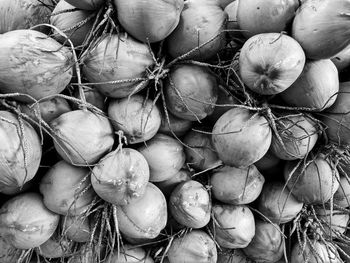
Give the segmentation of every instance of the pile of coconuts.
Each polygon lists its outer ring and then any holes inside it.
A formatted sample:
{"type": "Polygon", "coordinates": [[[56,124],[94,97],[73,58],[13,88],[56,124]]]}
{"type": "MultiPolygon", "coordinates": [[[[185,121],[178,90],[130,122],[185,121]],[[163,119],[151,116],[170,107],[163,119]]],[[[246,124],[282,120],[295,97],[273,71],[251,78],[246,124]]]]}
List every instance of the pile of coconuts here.
{"type": "Polygon", "coordinates": [[[350,262],[350,0],[73,0],[0,0],[0,263],[112,263],[135,262],[160,263],[259,263],[350,262]]]}

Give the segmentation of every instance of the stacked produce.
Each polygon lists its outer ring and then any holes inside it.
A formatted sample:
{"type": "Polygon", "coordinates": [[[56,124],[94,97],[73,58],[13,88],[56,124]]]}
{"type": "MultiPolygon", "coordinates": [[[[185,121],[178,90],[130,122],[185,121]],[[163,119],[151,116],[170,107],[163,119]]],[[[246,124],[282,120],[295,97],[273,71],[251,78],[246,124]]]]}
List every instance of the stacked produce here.
{"type": "Polygon", "coordinates": [[[350,262],[350,114],[350,19],[350,0],[128,0],[0,0],[0,263],[77,263],[166,262],[170,263],[303,262],[350,262]]]}

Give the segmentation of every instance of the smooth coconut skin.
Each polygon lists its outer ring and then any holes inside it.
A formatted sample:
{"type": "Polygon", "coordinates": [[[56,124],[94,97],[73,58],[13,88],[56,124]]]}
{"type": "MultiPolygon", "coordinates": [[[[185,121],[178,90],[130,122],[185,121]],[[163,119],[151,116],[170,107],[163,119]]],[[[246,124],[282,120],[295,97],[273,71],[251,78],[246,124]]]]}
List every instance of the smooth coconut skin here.
{"type": "Polygon", "coordinates": [[[0,0],[0,34],[15,30],[22,29],[28,29],[34,26],[39,24],[48,23],[51,12],[50,8],[48,6],[53,3],[49,0],[37,1],[39,0],[14,0],[10,1],[6,0],[0,0]]]}
{"type": "Polygon", "coordinates": [[[33,127],[26,120],[21,120],[21,122],[15,114],[5,111],[0,111],[1,120],[0,121],[0,167],[0,193],[9,194],[14,194],[20,192],[25,184],[34,178],[39,168],[42,155],[42,149],[40,139],[33,127]],[[23,129],[23,134],[21,134],[21,124],[23,129]]]}
{"type": "Polygon", "coordinates": [[[243,252],[251,259],[257,262],[274,263],[283,257],[284,253],[284,238],[281,233],[282,232],[279,226],[271,224],[271,223],[259,220],[256,220],[255,225],[255,235],[254,237],[247,247],[243,248],[243,252]]]}
{"type": "Polygon", "coordinates": [[[257,169],[254,165],[252,165],[246,168],[237,168],[228,166],[224,166],[213,171],[213,173],[210,179],[212,193],[215,198],[220,201],[228,204],[237,205],[244,204],[248,204],[252,202],[257,199],[261,192],[264,184],[265,183],[265,179],[261,173],[257,169]]]}
{"type": "Polygon", "coordinates": [[[97,162],[103,156],[110,151],[114,143],[114,137],[113,128],[107,117],[97,114],[87,110],[75,110],[62,114],[51,122],[50,125],[54,132],[54,136],[58,139],[54,141],[55,149],[64,160],[74,165],[84,165],[88,164],[91,165],[97,162]]]}
{"type": "Polygon", "coordinates": [[[167,109],[174,115],[180,118],[192,121],[202,120],[213,112],[214,110],[218,95],[218,85],[215,77],[206,67],[194,65],[181,64],[172,68],[168,77],[166,80],[164,88],[164,93],[167,105],[167,109]]]}
{"type": "Polygon", "coordinates": [[[48,240],[55,231],[58,225],[60,216],[48,210],[44,204],[42,197],[37,193],[30,192],[21,194],[14,197],[7,201],[0,209],[0,230],[1,236],[9,242],[13,247],[20,249],[30,249],[39,246],[48,240]]]}
{"type": "Polygon", "coordinates": [[[128,144],[134,144],[147,141],[148,140],[155,136],[159,129],[161,122],[161,114],[157,106],[153,105],[153,102],[149,99],[144,98],[142,95],[134,95],[129,98],[127,98],[116,100],[111,100],[108,107],[108,115],[110,118],[115,131],[123,131],[128,140],[128,144]]]}
{"type": "Polygon", "coordinates": [[[158,42],[165,39],[177,26],[179,22],[181,13],[184,6],[184,0],[131,0],[127,1],[121,0],[113,0],[116,7],[118,20],[124,29],[135,38],[142,42],[148,43],[158,42]]]}
{"type": "Polygon", "coordinates": [[[336,248],[329,242],[326,243],[312,239],[311,240],[311,245],[308,241],[303,251],[299,244],[297,242],[293,247],[291,253],[291,263],[304,263],[307,258],[309,263],[317,263],[321,262],[334,263],[341,263],[343,262],[340,257],[338,253],[336,248]]]}
{"type": "MultiPolygon", "coordinates": [[[[15,30],[0,35],[0,93],[20,93],[29,95],[36,99],[40,99],[52,95],[57,94],[64,90],[72,78],[72,60],[73,56],[71,51],[68,47],[63,47],[60,43],[43,33],[37,31],[26,29],[28,30],[15,30]]],[[[33,101],[26,97],[20,95],[16,100],[33,103],[33,101]]]]}
{"type": "Polygon", "coordinates": [[[165,228],[167,220],[167,214],[168,216],[166,199],[160,190],[152,183],[148,183],[145,193],[137,202],[123,206],[117,206],[117,217],[119,224],[119,228],[125,239],[131,243],[140,243],[147,242],[155,238],[159,235],[161,230],[165,228]]]}
{"type": "Polygon", "coordinates": [[[82,71],[84,76],[92,83],[96,83],[95,88],[107,97],[116,98],[124,98],[135,92],[135,88],[142,81],[138,80],[132,81],[133,79],[146,78],[146,70],[154,64],[153,58],[147,45],[137,41],[133,38],[125,34],[121,35],[115,34],[111,34],[113,35],[104,37],[86,56],[83,62],[82,71]],[[105,83],[108,82],[114,82],[120,81],[120,83],[105,83]]]}
{"type": "Polygon", "coordinates": [[[107,0],[67,0],[65,1],[76,7],[80,9],[87,10],[96,10],[103,5],[106,1],[107,0]]]}
{"type": "Polygon", "coordinates": [[[279,136],[283,143],[283,146],[280,142],[276,134],[273,134],[272,139],[270,150],[274,155],[283,160],[294,160],[303,158],[312,150],[316,143],[318,139],[318,132],[319,134],[317,123],[305,115],[297,115],[289,116],[289,114],[284,115],[286,116],[281,116],[279,120],[275,122],[279,132],[279,136]]]}
{"type": "Polygon", "coordinates": [[[157,133],[152,139],[147,142],[147,144],[137,149],[143,155],[147,162],[150,168],[150,176],[149,180],[152,182],[160,182],[172,178],[172,176],[178,173],[185,163],[185,154],[183,145],[179,141],[172,137],[159,133],[157,133]]]}
{"type": "Polygon", "coordinates": [[[175,187],[181,183],[186,181],[191,180],[191,172],[185,169],[182,169],[179,171],[170,178],[166,180],[159,182],[155,183],[158,188],[162,191],[165,196],[165,197],[169,197],[175,188],[175,187]]]}
{"type": "Polygon", "coordinates": [[[167,110],[167,115],[163,110],[162,114],[161,125],[159,129],[159,132],[167,135],[173,136],[174,133],[177,137],[180,137],[184,135],[191,129],[193,125],[193,121],[183,119],[175,116],[167,110]],[[169,119],[166,118],[168,117],[169,119]]]}
{"type": "Polygon", "coordinates": [[[270,146],[272,137],[272,132],[267,120],[265,117],[255,114],[247,109],[239,108],[233,108],[221,116],[215,124],[212,131],[212,137],[213,145],[220,159],[227,165],[239,168],[247,167],[262,158],[268,150],[270,146]]]}
{"type": "Polygon", "coordinates": [[[139,151],[129,148],[121,148],[109,153],[100,160],[94,167],[91,174],[91,181],[94,191],[104,200],[115,205],[126,205],[134,202],[140,199],[144,195],[150,176],[150,170],[146,159],[139,151]]]}
{"type": "MultiPolygon", "coordinates": [[[[77,7],[70,4],[64,0],[60,0],[57,4],[52,12],[50,19],[50,24],[56,27],[64,33],[72,42],[75,48],[83,44],[91,29],[94,23],[94,19],[90,19],[83,24],[79,26],[78,25],[91,16],[94,12],[83,10],[79,10],[71,11],[77,7]]],[[[69,45],[66,38],[59,34],[57,33],[53,35],[55,39],[61,43],[66,43],[66,45],[69,45]]]]}
{"type": "Polygon", "coordinates": [[[187,146],[184,149],[186,156],[186,163],[192,167],[199,170],[205,170],[220,165],[221,161],[216,153],[214,148],[212,145],[211,136],[207,134],[200,133],[195,131],[190,131],[184,136],[183,141],[187,146]]]}
{"type": "Polygon", "coordinates": [[[339,82],[338,71],[333,62],[330,59],[314,60],[307,61],[301,74],[295,82],[286,90],[279,94],[286,104],[298,107],[305,107],[320,111],[330,107],[335,101],[337,97],[339,89],[339,82]]]}
{"type": "Polygon", "coordinates": [[[43,196],[46,207],[57,214],[64,215],[78,215],[81,213],[86,211],[96,195],[92,188],[90,186],[90,179],[89,175],[90,171],[88,168],[74,166],[62,160],[60,161],[50,168],[48,172],[42,177],[40,184],[40,191],[43,196]]]}
{"type": "Polygon", "coordinates": [[[339,187],[339,175],[333,164],[332,164],[321,156],[313,159],[304,167],[304,162],[296,161],[291,161],[286,163],[284,171],[284,178],[287,184],[288,189],[292,192],[296,199],[307,204],[322,204],[330,199],[339,187]]]}
{"type": "Polygon", "coordinates": [[[267,182],[264,186],[262,191],[258,199],[258,210],[265,216],[273,222],[273,223],[280,224],[286,223],[292,221],[303,208],[303,203],[297,200],[291,193],[285,185],[281,182],[267,182]]]}
{"type": "Polygon", "coordinates": [[[340,72],[347,68],[350,64],[350,45],[348,45],[338,53],[331,58],[331,60],[334,64],[339,72],[340,72]]]}
{"type": "Polygon", "coordinates": [[[350,29],[349,31],[350,21],[347,14],[350,12],[350,0],[305,0],[298,10],[293,21],[291,36],[297,40],[303,48],[307,57],[314,60],[331,58],[343,49],[350,44],[350,29]]]}
{"type": "Polygon", "coordinates": [[[215,56],[220,49],[224,47],[225,43],[225,34],[222,33],[226,26],[227,15],[217,2],[212,0],[188,0],[190,1],[185,1],[183,11],[182,10],[179,23],[175,30],[166,38],[166,51],[174,58],[184,55],[192,50],[191,54],[186,55],[186,59],[191,59],[203,61],[215,56]],[[199,47],[201,47],[197,50],[194,50],[199,47]]]}
{"type": "Polygon", "coordinates": [[[298,0],[289,0],[285,1],[275,0],[247,0],[245,1],[239,1],[237,9],[237,22],[239,27],[242,31],[242,34],[248,38],[254,35],[262,33],[270,33],[274,32],[279,33],[285,30],[294,17],[295,13],[299,6],[298,0]]]}
{"type": "Polygon", "coordinates": [[[73,243],[66,239],[65,239],[61,236],[60,236],[56,233],[54,233],[47,241],[35,249],[36,253],[42,256],[42,257],[51,259],[68,257],[72,252],[71,251],[73,243]]]}
{"type": "Polygon", "coordinates": [[[169,263],[190,263],[194,262],[213,263],[217,263],[217,250],[216,246],[214,242],[208,234],[201,230],[192,230],[191,232],[187,233],[183,236],[174,238],[173,242],[169,248],[167,256],[169,263]]]}
{"type": "Polygon", "coordinates": [[[252,212],[247,206],[243,205],[225,205],[215,204],[212,209],[214,218],[213,229],[213,233],[215,233],[215,239],[220,246],[226,248],[234,249],[247,247],[252,240],[255,234],[255,221],[254,216],[252,212]]]}
{"type": "Polygon", "coordinates": [[[129,244],[124,244],[122,249],[118,252],[119,251],[115,251],[115,253],[111,253],[111,254],[106,262],[115,263],[154,263],[154,261],[142,247],[135,247],[129,244]]]}
{"type": "Polygon", "coordinates": [[[239,71],[243,82],[254,92],[265,95],[271,95],[279,93],[290,87],[296,80],[302,72],[305,62],[305,54],[298,42],[289,36],[278,33],[262,33],[253,36],[246,41],[243,46],[240,53],[239,60],[240,69],[239,71]]]}
{"type": "Polygon", "coordinates": [[[188,227],[197,229],[201,228],[205,226],[209,223],[210,219],[211,211],[211,200],[208,192],[206,188],[200,183],[196,181],[192,180],[188,180],[179,184],[173,191],[170,196],[169,203],[169,208],[172,215],[176,221],[183,225],[188,227]]]}

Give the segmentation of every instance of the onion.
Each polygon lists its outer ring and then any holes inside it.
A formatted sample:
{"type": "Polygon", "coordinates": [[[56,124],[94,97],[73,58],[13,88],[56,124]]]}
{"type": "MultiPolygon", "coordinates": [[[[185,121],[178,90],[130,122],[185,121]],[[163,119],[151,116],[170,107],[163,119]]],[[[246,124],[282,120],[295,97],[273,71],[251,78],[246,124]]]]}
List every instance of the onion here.
{"type": "Polygon", "coordinates": [[[62,258],[70,256],[71,250],[73,244],[67,240],[55,233],[47,240],[47,241],[35,249],[37,253],[38,254],[45,258],[53,259],[54,258],[62,258]]]}
{"type": "Polygon", "coordinates": [[[142,247],[133,247],[132,245],[128,244],[124,244],[123,247],[120,252],[116,251],[110,255],[107,261],[107,262],[112,263],[154,263],[154,261],[142,247]]]}
{"type": "Polygon", "coordinates": [[[70,240],[81,243],[87,242],[91,239],[90,238],[93,228],[92,224],[91,226],[90,218],[84,215],[80,216],[61,216],[61,221],[62,233],[70,240]]]}
{"type": "Polygon", "coordinates": [[[65,215],[67,214],[72,215],[78,215],[86,211],[96,194],[90,186],[89,169],[82,167],[76,167],[62,160],[51,167],[41,180],[40,185],[40,191],[44,198],[44,203],[48,209],[58,214],[65,215]]]}
{"type": "Polygon", "coordinates": [[[42,149],[39,137],[36,132],[30,124],[12,113],[5,111],[0,111],[0,136],[1,140],[0,147],[0,193],[13,194],[20,192],[26,183],[33,179],[37,172],[38,171],[42,155],[42,149]]]}
{"type": "Polygon", "coordinates": [[[183,119],[194,121],[203,119],[212,113],[214,110],[217,99],[217,82],[213,74],[205,67],[201,66],[180,64],[172,68],[165,84],[165,94],[166,104],[169,111],[176,116],[183,119]]]}
{"type": "Polygon", "coordinates": [[[326,242],[316,240],[311,238],[310,242],[307,242],[305,247],[302,247],[297,243],[293,246],[291,254],[291,263],[304,263],[306,259],[310,263],[326,262],[329,263],[339,263],[344,262],[340,258],[336,248],[329,242],[325,241],[326,242]]]}
{"type": "Polygon", "coordinates": [[[53,3],[49,0],[14,0],[10,1],[6,0],[0,0],[0,18],[1,16],[0,25],[0,34],[15,30],[22,29],[28,29],[36,25],[46,23],[48,22],[51,11],[49,7],[53,3]]]}
{"type": "Polygon", "coordinates": [[[171,56],[175,58],[183,55],[190,51],[192,51],[188,56],[187,54],[186,59],[203,60],[207,60],[216,55],[218,51],[224,47],[225,43],[225,35],[221,33],[225,29],[226,23],[227,15],[217,2],[212,0],[188,0],[190,1],[185,1],[183,11],[182,11],[179,24],[166,40],[166,50],[171,56]],[[194,50],[199,47],[200,49],[194,50]]]}
{"type": "Polygon", "coordinates": [[[200,183],[196,181],[192,180],[188,180],[179,184],[172,192],[170,196],[169,203],[169,208],[172,215],[176,221],[185,226],[192,228],[201,228],[205,226],[209,223],[210,219],[211,207],[211,200],[208,192],[206,188],[200,183]]]}
{"type": "Polygon", "coordinates": [[[183,147],[181,143],[177,140],[169,136],[158,133],[145,145],[139,148],[140,153],[144,156],[148,163],[150,168],[150,182],[156,182],[163,181],[169,179],[179,171],[185,163],[185,155],[183,147]]]}
{"type": "Polygon", "coordinates": [[[239,1],[237,11],[237,18],[238,24],[244,36],[249,37],[257,34],[264,33],[274,33],[272,32],[280,33],[281,31],[285,31],[289,23],[293,20],[295,13],[299,6],[298,0],[289,0],[285,1],[275,0],[248,0],[244,1],[239,1]]]}
{"type": "Polygon", "coordinates": [[[186,181],[191,180],[191,174],[188,170],[182,169],[179,171],[170,178],[166,180],[159,182],[155,183],[157,187],[161,190],[166,197],[169,197],[172,192],[175,188],[175,187],[181,183],[186,181]]]}
{"type": "Polygon", "coordinates": [[[254,115],[254,113],[246,109],[240,108],[233,108],[220,117],[213,127],[212,136],[213,145],[216,150],[219,157],[226,165],[232,166],[240,168],[243,167],[247,167],[262,158],[268,150],[271,143],[272,133],[267,120],[265,117],[258,115],[254,115]]]}
{"type": "Polygon", "coordinates": [[[233,249],[235,250],[229,249],[222,249],[222,250],[218,252],[218,259],[216,263],[255,263],[247,257],[246,256],[242,251],[241,249],[233,249]]]}
{"type": "Polygon", "coordinates": [[[112,121],[113,126],[116,131],[123,131],[128,140],[128,144],[134,144],[146,141],[152,138],[156,134],[159,129],[161,122],[161,114],[157,106],[153,105],[152,101],[149,99],[147,99],[140,95],[135,95],[130,98],[126,98],[118,100],[111,100],[108,107],[108,114],[112,121]]]}
{"type": "Polygon", "coordinates": [[[184,6],[184,0],[174,0],[170,1],[166,0],[153,0],[143,1],[145,0],[134,1],[114,0],[117,11],[118,20],[125,30],[134,37],[140,41],[153,43],[163,40],[176,28],[179,23],[181,13],[184,6]]]}
{"type": "Polygon", "coordinates": [[[302,209],[303,203],[297,200],[285,186],[282,182],[267,182],[264,186],[260,196],[258,200],[258,210],[265,216],[273,222],[279,224],[286,223],[294,219],[297,215],[302,209]]]}
{"type": "Polygon", "coordinates": [[[87,10],[96,10],[106,2],[106,0],[66,0],[67,2],[76,7],[80,9],[87,10]]]}
{"type": "Polygon", "coordinates": [[[335,65],[338,71],[340,72],[350,66],[350,45],[348,45],[342,50],[331,58],[331,60],[335,65]]]}
{"type": "Polygon", "coordinates": [[[240,75],[244,83],[252,90],[257,93],[265,95],[270,95],[279,93],[285,90],[293,84],[302,72],[305,62],[305,55],[300,45],[291,37],[283,34],[275,33],[262,33],[253,36],[246,41],[243,46],[239,57],[240,75]]]}
{"type": "Polygon", "coordinates": [[[216,153],[211,141],[211,136],[207,134],[202,133],[195,131],[189,131],[186,135],[182,141],[188,146],[184,148],[186,155],[186,163],[192,167],[199,170],[204,170],[215,167],[221,163],[216,153]]]}
{"type": "Polygon", "coordinates": [[[55,149],[64,160],[75,165],[79,165],[94,164],[104,155],[111,150],[114,143],[114,138],[113,129],[109,121],[106,117],[94,113],[87,110],[76,110],[74,111],[68,112],[61,115],[52,121],[50,125],[54,132],[54,136],[58,138],[54,142],[55,149]]]}
{"type": "Polygon", "coordinates": [[[217,250],[216,246],[214,242],[208,234],[201,230],[193,230],[180,237],[175,237],[169,248],[167,256],[169,263],[191,263],[195,262],[212,263],[217,263],[217,250]]]}
{"type": "Polygon", "coordinates": [[[161,125],[159,129],[159,132],[167,135],[174,136],[174,134],[178,137],[182,136],[188,131],[191,129],[193,122],[189,120],[182,119],[178,117],[175,116],[169,112],[167,112],[168,116],[168,121],[165,113],[162,114],[161,125]]]}
{"type": "Polygon", "coordinates": [[[86,56],[82,69],[84,75],[88,80],[89,82],[96,83],[95,88],[107,97],[118,98],[122,98],[127,97],[136,91],[135,89],[140,82],[139,78],[145,78],[147,68],[152,66],[154,62],[147,44],[141,43],[126,35],[121,35],[114,34],[104,37],[86,56]],[[105,83],[108,82],[116,82],[119,81],[119,83],[105,83]]]}
{"type": "Polygon", "coordinates": [[[347,177],[348,175],[346,176],[340,176],[339,183],[339,187],[337,191],[335,193],[333,197],[333,203],[337,205],[346,208],[350,206],[350,185],[349,181],[347,177]]]}
{"type": "Polygon", "coordinates": [[[5,262],[14,263],[18,261],[20,259],[22,252],[21,250],[17,249],[10,244],[7,240],[1,237],[0,238],[0,258],[1,262],[5,262]]]}
{"type": "Polygon", "coordinates": [[[311,59],[322,59],[329,58],[335,55],[347,46],[350,42],[350,35],[348,14],[350,11],[350,2],[342,0],[305,0],[297,11],[293,22],[292,31],[292,37],[300,43],[304,50],[307,57],[311,59]]]}
{"type": "Polygon", "coordinates": [[[339,186],[338,177],[338,173],[334,166],[322,156],[320,156],[305,163],[302,161],[292,161],[286,163],[284,171],[284,177],[287,183],[287,187],[298,200],[307,204],[322,204],[330,199],[337,190],[339,186]]]}
{"type": "Polygon", "coordinates": [[[290,87],[280,94],[281,98],[289,105],[300,107],[306,107],[321,111],[331,106],[335,101],[337,97],[337,93],[339,90],[339,84],[338,71],[333,62],[327,58],[323,60],[307,61],[302,73],[296,81],[290,87]],[[303,97],[299,95],[303,93],[303,97]]]}
{"type": "Polygon", "coordinates": [[[233,249],[238,248],[242,248],[246,247],[252,240],[255,234],[255,224],[254,215],[248,207],[244,205],[214,205],[212,210],[214,219],[213,230],[215,234],[215,239],[220,246],[223,247],[233,249]]]}
{"type": "Polygon", "coordinates": [[[338,96],[334,104],[329,108],[323,111],[321,115],[321,119],[326,126],[327,127],[326,132],[329,140],[341,146],[345,146],[350,145],[350,138],[349,134],[350,124],[350,103],[349,105],[350,97],[349,93],[350,89],[350,82],[344,82],[340,83],[338,96]]]}
{"type": "MultiPolygon", "coordinates": [[[[54,98],[43,100],[38,103],[28,104],[22,104],[21,107],[21,111],[26,114],[31,118],[32,118],[34,122],[38,124],[40,123],[40,119],[47,123],[49,123],[53,120],[58,117],[62,114],[71,111],[71,108],[69,104],[66,99],[59,97],[55,97],[57,98],[54,98]]],[[[34,127],[35,129],[39,126],[35,125],[34,127]]]]}
{"type": "Polygon", "coordinates": [[[257,262],[261,262],[272,263],[276,262],[283,257],[284,253],[284,237],[282,236],[282,232],[279,226],[266,222],[260,220],[256,220],[255,227],[255,236],[247,247],[243,248],[243,252],[251,259],[257,262]]]}
{"type": "Polygon", "coordinates": [[[8,241],[9,244],[19,249],[27,249],[39,246],[48,240],[55,231],[59,222],[59,215],[52,212],[46,208],[40,195],[36,193],[29,192],[15,196],[6,202],[0,209],[0,236],[8,241]]]}
{"type": "Polygon", "coordinates": [[[318,139],[318,135],[317,124],[311,119],[306,115],[295,115],[283,114],[276,122],[279,132],[279,136],[283,143],[283,146],[275,133],[272,137],[272,141],[270,149],[273,154],[279,158],[285,160],[289,160],[302,159],[312,150],[316,143],[318,139]]]}
{"type": "MultiPolygon", "coordinates": [[[[0,35],[0,93],[19,93],[29,95],[36,99],[40,99],[52,95],[57,94],[64,90],[72,78],[72,53],[68,48],[64,47],[54,39],[40,32],[27,29],[29,30],[15,30],[0,35]]],[[[27,102],[33,102],[28,97],[20,96],[15,99],[27,102]]]]}
{"type": "Polygon", "coordinates": [[[117,206],[117,216],[119,224],[119,228],[125,239],[132,243],[138,243],[151,240],[157,237],[162,229],[165,228],[167,220],[167,205],[165,197],[159,189],[153,183],[148,183],[144,196],[134,203],[123,206],[117,206]]]}
{"type": "Polygon", "coordinates": [[[246,168],[237,168],[228,166],[224,166],[214,171],[210,179],[212,193],[215,198],[220,201],[229,204],[237,205],[244,204],[248,204],[252,202],[257,199],[260,194],[262,190],[265,179],[253,164],[246,168]]]}
{"type": "Polygon", "coordinates": [[[317,217],[317,219],[321,222],[323,229],[323,233],[328,237],[332,237],[330,236],[336,237],[346,232],[350,216],[349,215],[347,211],[343,211],[335,209],[330,209],[322,207],[319,207],[315,209],[315,210],[317,217]]]}
{"type": "MultiPolygon", "coordinates": [[[[50,23],[57,28],[67,35],[67,36],[72,42],[75,47],[82,45],[89,34],[92,28],[94,23],[94,19],[86,20],[94,13],[84,10],[75,10],[74,11],[75,7],[64,0],[60,0],[54,9],[51,15],[50,19],[50,23]]],[[[52,36],[61,43],[65,43],[69,45],[66,38],[61,35],[57,33],[52,36]]]]}
{"type": "Polygon", "coordinates": [[[147,161],[139,151],[129,148],[122,148],[109,153],[100,160],[98,164],[94,166],[91,175],[91,179],[92,187],[99,196],[106,201],[115,205],[125,205],[139,200],[144,195],[150,175],[150,170],[147,161]]]}

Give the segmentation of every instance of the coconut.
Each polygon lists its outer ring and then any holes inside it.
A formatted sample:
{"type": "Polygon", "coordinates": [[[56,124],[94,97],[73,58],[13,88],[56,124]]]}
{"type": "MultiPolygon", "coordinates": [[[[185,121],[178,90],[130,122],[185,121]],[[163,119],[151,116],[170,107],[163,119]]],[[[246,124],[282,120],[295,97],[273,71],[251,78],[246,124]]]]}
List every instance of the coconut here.
{"type": "Polygon", "coordinates": [[[73,244],[56,233],[54,233],[47,241],[35,249],[37,253],[38,254],[45,258],[53,259],[54,258],[64,258],[70,256],[72,245],[73,244]]]}
{"type": "Polygon", "coordinates": [[[114,263],[154,263],[154,261],[142,247],[133,247],[132,245],[128,244],[123,244],[123,246],[120,251],[116,251],[110,254],[110,255],[107,262],[114,263]]]}
{"type": "Polygon", "coordinates": [[[66,239],[73,240],[71,241],[82,243],[87,242],[90,240],[91,234],[93,229],[92,228],[90,217],[83,215],[81,216],[61,216],[61,220],[62,234],[68,238],[66,239]]]}
{"type": "Polygon", "coordinates": [[[106,1],[107,0],[65,0],[69,3],[77,8],[85,10],[96,10],[102,6],[106,1]]]}
{"type": "Polygon", "coordinates": [[[188,170],[184,169],[182,169],[179,171],[170,178],[166,180],[159,182],[155,183],[155,185],[162,191],[165,196],[165,197],[169,197],[175,188],[176,186],[185,181],[191,180],[191,174],[188,170]]]}
{"type": "Polygon", "coordinates": [[[182,136],[192,128],[193,122],[189,120],[187,120],[177,117],[168,111],[167,112],[167,116],[164,111],[162,114],[161,125],[159,129],[159,132],[170,136],[174,136],[174,134],[178,137],[182,136]],[[167,118],[168,115],[168,120],[167,118]]]}

